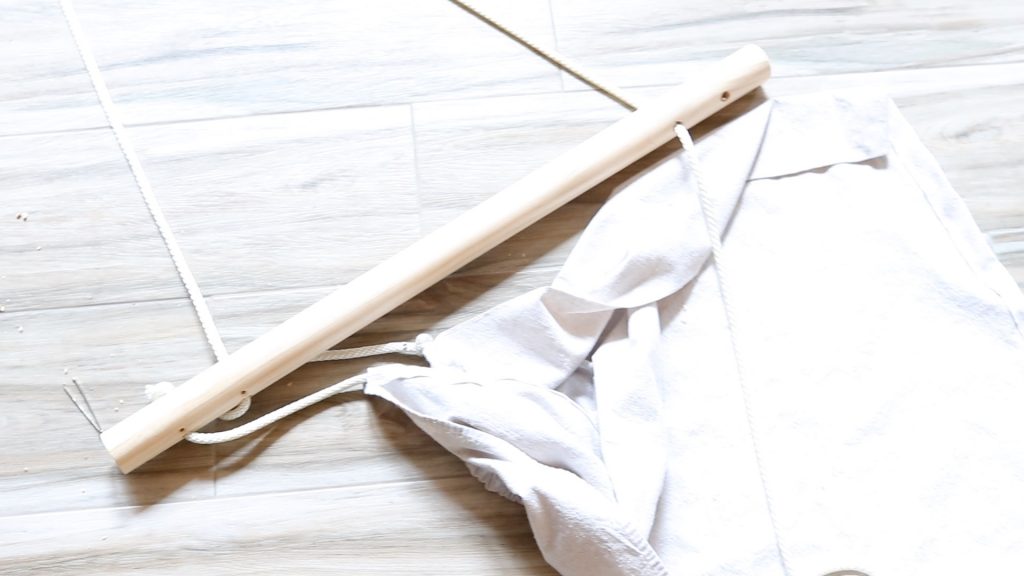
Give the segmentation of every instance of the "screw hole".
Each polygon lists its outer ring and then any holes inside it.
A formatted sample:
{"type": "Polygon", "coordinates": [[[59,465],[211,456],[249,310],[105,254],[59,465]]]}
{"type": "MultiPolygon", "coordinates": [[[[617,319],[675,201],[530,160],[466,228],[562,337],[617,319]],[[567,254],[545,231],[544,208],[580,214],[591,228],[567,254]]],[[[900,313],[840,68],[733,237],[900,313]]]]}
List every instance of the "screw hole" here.
{"type": "Polygon", "coordinates": [[[247,391],[245,390],[240,391],[241,395],[246,395],[247,393],[247,391]]]}
{"type": "Polygon", "coordinates": [[[725,91],[720,95],[720,100],[724,102],[729,100],[731,96],[731,95],[729,91],[725,91]]]}
{"type": "Polygon", "coordinates": [[[179,430],[180,433],[184,433],[186,428],[183,427],[179,428],[179,430]]]}

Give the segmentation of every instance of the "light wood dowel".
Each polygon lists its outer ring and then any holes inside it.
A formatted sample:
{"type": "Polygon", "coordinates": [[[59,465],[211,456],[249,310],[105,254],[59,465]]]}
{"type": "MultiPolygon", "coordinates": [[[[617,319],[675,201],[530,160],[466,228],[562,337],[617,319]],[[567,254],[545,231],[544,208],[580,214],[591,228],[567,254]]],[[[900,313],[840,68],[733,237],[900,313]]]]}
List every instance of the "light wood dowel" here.
{"type": "Polygon", "coordinates": [[[101,434],[102,441],[122,472],[127,474],[218,417],[247,396],[253,395],[551,212],[672,139],[676,122],[691,127],[762,84],[771,75],[768,57],[757,46],[746,46],[714,65],[692,81],[669,91],[664,97],[646,105],[348,283],[151,404],[101,434]]]}

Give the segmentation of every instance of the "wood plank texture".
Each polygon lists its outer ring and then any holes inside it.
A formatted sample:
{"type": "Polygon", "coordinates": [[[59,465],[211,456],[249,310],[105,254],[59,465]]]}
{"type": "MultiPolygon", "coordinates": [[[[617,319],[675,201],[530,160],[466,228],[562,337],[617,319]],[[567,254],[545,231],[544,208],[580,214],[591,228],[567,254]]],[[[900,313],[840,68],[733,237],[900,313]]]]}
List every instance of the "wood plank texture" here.
{"type": "Polygon", "coordinates": [[[757,43],[772,56],[774,77],[931,68],[977,64],[1016,63],[1024,60],[1024,4],[1010,0],[990,0],[970,3],[951,0],[900,0],[881,2],[858,0],[760,0],[741,2],[703,0],[681,4],[657,0],[641,0],[625,3],[608,0],[555,0],[552,5],[558,48],[624,87],[664,84],[667,79],[684,78],[702,61],[712,60],[738,43],[757,43]]]}
{"type": "Polygon", "coordinates": [[[54,132],[105,126],[105,120],[101,110],[96,105],[96,99],[87,75],[78,56],[57,2],[46,0],[3,0],[0,4],[0,37],[3,41],[0,62],[0,135],[54,132]]]}
{"type": "Polygon", "coordinates": [[[69,401],[60,387],[76,377],[85,390],[101,424],[108,426],[146,403],[142,386],[162,380],[180,381],[210,362],[210,355],[193,319],[190,304],[182,298],[125,304],[83,306],[0,314],[0,350],[4,351],[0,389],[0,516],[108,506],[146,505],[154,502],[213,497],[214,491],[212,471],[213,453],[209,447],[190,445],[145,469],[139,477],[126,480],[110,467],[109,458],[92,429],[69,401]]]}
{"type": "MultiPolygon", "coordinates": [[[[0,394],[0,572],[6,574],[163,573],[256,574],[552,574],[534,545],[521,508],[485,491],[460,464],[390,405],[353,394],[332,399],[246,439],[212,447],[181,444],[128,478],[117,473],[91,429],[60,390],[73,376],[82,382],[101,420],[107,427],[144,403],[143,386],[163,380],[181,382],[213,361],[208,345],[83,70],[56,1],[0,0],[0,80],[0,394]]],[[[445,0],[317,3],[77,0],[81,21],[158,197],[204,292],[229,349],[236,349],[331,290],[625,114],[616,104],[593,92],[445,0]]],[[[759,42],[774,59],[776,78],[708,126],[774,95],[867,86],[890,93],[943,167],[1018,283],[1024,285],[1024,75],[1024,4],[1000,0],[978,2],[742,1],[697,2],[582,0],[479,1],[493,15],[646,98],[744,43],[759,42]]],[[[345,346],[411,339],[421,332],[436,332],[551,280],[583,227],[616,185],[645,166],[642,162],[536,224],[354,336],[345,346]]],[[[253,417],[393,357],[307,365],[254,398],[253,417]]]]}
{"type": "Polygon", "coordinates": [[[0,172],[3,176],[3,216],[0,220],[0,283],[6,312],[175,298],[185,296],[163,243],[108,128],[56,134],[25,135],[0,138],[0,172]]]}
{"type": "Polygon", "coordinates": [[[408,106],[264,115],[131,128],[155,191],[205,293],[210,295],[313,286],[330,286],[342,283],[419,237],[419,222],[411,128],[408,106]]]}
{"type": "Polygon", "coordinates": [[[551,575],[553,571],[545,566],[521,517],[519,507],[480,490],[476,480],[466,477],[448,480],[309,491],[136,508],[106,508],[54,515],[48,514],[0,518],[0,561],[6,574],[159,574],[204,572],[270,575],[285,574],[378,574],[551,575]],[[37,545],[38,534],[46,532],[49,542],[45,549],[37,545]]]}
{"type": "MultiPolygon", "coordinates": [[[[78,10],[114,97],[128,124],[357,106],[401,103],[482,95],[556,91],[561,86],[559,72],[449,2],[390,0],[282,4],[273,0],[208,2],[198,0],[127,3],[105,0],[80,0],[78,10]]],[[[547,0],[523,0],[512,3],[484,0],[479,5],[540,41],[550,42],[552,34],[547,0]]]]}

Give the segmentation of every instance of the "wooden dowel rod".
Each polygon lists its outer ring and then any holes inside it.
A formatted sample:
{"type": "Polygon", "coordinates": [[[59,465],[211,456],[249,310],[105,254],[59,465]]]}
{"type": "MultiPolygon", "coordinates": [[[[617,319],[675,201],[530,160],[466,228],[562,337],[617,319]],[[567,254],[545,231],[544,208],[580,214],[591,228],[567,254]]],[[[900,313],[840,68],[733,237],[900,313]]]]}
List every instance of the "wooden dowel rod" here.
{"type": "Polygon", "coordinates": [[[122,472],[127,474],[218,417],[243,399],[261,390],[587,190],[671,140],[676,122],[691,127],[762,84],[771,75],[767,55],[757,46],[746,46],[714,65],[692,81],[669,91],[664,97],[641,108],[373,268],[101,434],[102,441],[122,472]]]}

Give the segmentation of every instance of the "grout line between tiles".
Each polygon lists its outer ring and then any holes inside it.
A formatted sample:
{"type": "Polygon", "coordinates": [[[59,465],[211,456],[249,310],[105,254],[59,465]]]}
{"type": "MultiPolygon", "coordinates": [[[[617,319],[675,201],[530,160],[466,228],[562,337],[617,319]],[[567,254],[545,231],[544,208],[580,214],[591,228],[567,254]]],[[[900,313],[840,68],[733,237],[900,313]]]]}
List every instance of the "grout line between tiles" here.
{"type": "Polygon", "coordinates": [[[418,230],[417,237],[421,239],[424,235],[424,204],[420,162],[419,141],[417,136],[415,112],[415,104],[411,103],[408,105],[410,133],[413,156],[413,164],[414,184],[416,192],[418,230]]]}
{"type": "Polygon", "coordinates": [[[425,478],[387,480],[383,481],[356,483],[334,486],[284,490],[238,494],[164,502],[159,502],[151,504],[134,504],[115,506],[102,506],[8,515],[0,515],[0,522],[25,518],[33,518],[51,515],[123,510],[146,509],[156,506],[184,506],[204,504],[216,501],[220,502],[236,500],[268,498],[290,495],[301,495],[379,487],[413,486],[423,484],[431,484],[440,481],[446,481],[472,478],[467,474],[449,475],[425,478]]]}
{"type": "MultiPolygon", "coordinates": [[[[180,302],[188,305],[188,297],[180,297],[153,298],[151,299],[85,303],[74,305],[32,308],[20,310],[7,310],[3,315],[13,317],[18,315],[41,312],[46,313],[102,307],[127,306],[139,304],[180,302]]],[[[321,289],[326,290],[337,288],[340,284],[319,284],[257,290],[249,290],[233,292],[210,292],[205,295],[210,299],[244,297],[304,291],[321,289]]],[[[444,279],[483,277],[482,278],[496,275],[505,276],[509,274],[509,270],[483,271],[459,270],[444,279]]],[[[549,266],[533,266],[528,270],[536,272],[542,272],[556,270],[561,267],[557,265],[549,266]]],[[[520,271],[516,269],[513,273],[520,271]]]]}
{"type": "MultiPolygon", "coordinates": [[[[546,90],[526,92],[503,93],[462,98],[449,98],[387,101],[374,104],[334,106],[296,110],[281,110],[256,112],[247,114],[186,118],[133,123],[125,123],[126,129],[159,126],[182,125],[239,119],[327,112],[349,110],[353,111],[393,107],[458,103],[470,103],[501,99],[553,96],[594,91],[589,87],[581,86],[577,88],[566,88],[562,90],[546,90]]],[[[1024,68],[1024,62],[998,62],[994,63],[968,64],[948,66],[900,68],[819,74],[802,74],[782,76],[773,76],[772,80],[795,80],[815,78],[834,78],[881,75],[891,74],[896,75],[902,72],[936,72],[972,69],[1024,68]]],[[[0,139],[32,136],[69,134],[106,129],[105,125],[61,130],[51,130],[36,132],[23,132],[0,134],[0,139]]],[[[643,90],[661,87],[676,86],[679,82],[622,84],[623,89],[643,90]]],[[[1023,79],[1021,82],[991,83],[982,83],[979,87],[989,87],[1006,86],[1024,83],[1023,79]]],[[[966,83],[963,88],[973,87],[966,83]]]]}
{"type": "MultiPolygon", "coordinates": [[[[555,0],[547,0],[549,22],[551,26],[552,48],[555,53],[561,53],[559,44],[553,5],[555,0]]],[[[558,73],[559,82],[562,92],[566,92],[566,74],[563,70],[559,70],[558,73]]]]}

